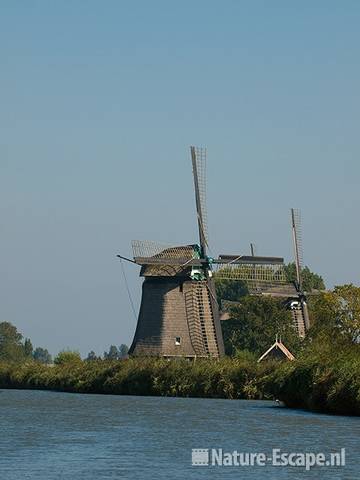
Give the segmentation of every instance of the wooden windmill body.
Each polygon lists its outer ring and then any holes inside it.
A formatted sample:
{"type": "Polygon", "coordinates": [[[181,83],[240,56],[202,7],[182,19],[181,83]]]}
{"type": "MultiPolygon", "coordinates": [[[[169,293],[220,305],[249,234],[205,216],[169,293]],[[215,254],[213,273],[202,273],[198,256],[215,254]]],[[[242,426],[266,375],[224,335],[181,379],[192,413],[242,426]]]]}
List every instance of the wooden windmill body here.
{"type": "Polygon", "coordinates": [[[263,257],[236,255],[220,255],[215,259],[208,256],[205,170],[206,150],[191,146],[191,156],[193,171],[199,238],[199,243],[181,246],[165,246],[146,241],[133,241],[133,262],[141,266],[140,275],[144,277],[140,309],[135,334],[128,354],[135,356],[180,357],[209,357],[218,358],[225,354],[221,329],[219,310],[216,298],[214,278],[246,281],[249,287],[263,285],[274,286],[286,283],[283,258],[275,257],[263,257]]]}
{"type": "Polygon", "coordinates": [[[185,272],[177,276],[171,277],[152,277],[144,273],[145,279],[142,286],[142,297],[137,326],[133,342],[130,349],[130,354],[145,356],[183,356],[187,357],[204,356],[219,357],[224,353],[222,336],[216,303],[212,301],[207,281],[190,280],[185,272]]]}

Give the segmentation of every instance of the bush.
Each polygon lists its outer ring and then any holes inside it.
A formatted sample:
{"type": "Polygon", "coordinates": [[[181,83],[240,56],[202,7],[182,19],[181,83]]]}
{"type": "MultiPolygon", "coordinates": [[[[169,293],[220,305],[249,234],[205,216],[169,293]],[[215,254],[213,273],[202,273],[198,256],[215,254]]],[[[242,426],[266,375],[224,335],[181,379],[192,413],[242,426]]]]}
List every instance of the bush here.
{"type": "Polygon", "coordinates": [[[81,357],[79,351],[63,350],[55,357],[54,362],[55,365],[59,365],[72,364],[76,363],[81,362],[81,357]]]}
{"type": "Polygon", "coordinates": [[[82,393],[103,393],[112,394],[223,398],[236,399],[280,399],[289,407],[304,408],[341,414],[360,415],[360,358],[358,345],[348,348],[324,344],[321,352],[317,345],[314,352],[309,346],[294,362],[283,362],[271,361],[258,363],[246,353],[241,353],[235,358],[224,358],[220,360],[200,359],[191,361],[183,359],[168,360],[151,358],[132,358],[125,360],[107,360],[81,361],[79,356],[61,355],[60,362],[51,367],[31,360],[20,364],[10,363],[0,363],[0,388],[13,388],[46,389],[82,393]],[[334,351],[340,352],[335,356],[334,351]]]}

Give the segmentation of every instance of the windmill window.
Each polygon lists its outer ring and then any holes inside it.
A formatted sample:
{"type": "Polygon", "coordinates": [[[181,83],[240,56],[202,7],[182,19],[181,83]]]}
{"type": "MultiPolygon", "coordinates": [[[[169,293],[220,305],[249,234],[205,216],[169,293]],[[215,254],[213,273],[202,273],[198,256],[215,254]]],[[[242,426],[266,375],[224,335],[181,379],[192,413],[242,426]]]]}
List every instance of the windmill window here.
{"type": "Polygon", "coordinates": [[[175,345],[181,345],[181,337],[175,337],[175,345]]]}

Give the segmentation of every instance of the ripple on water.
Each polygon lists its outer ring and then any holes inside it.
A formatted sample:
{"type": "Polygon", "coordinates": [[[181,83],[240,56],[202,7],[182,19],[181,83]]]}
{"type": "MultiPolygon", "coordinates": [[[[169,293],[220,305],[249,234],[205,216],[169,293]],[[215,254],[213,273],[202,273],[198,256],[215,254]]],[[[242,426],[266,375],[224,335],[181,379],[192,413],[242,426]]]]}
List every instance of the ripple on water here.
{"type": "Polygon", "coordinates": [[[83,480],[96,480],[121,478],[130,479],[176,479],[221,478],[274,480],[290,478],[294,480],[300,479],[355,480],[359,477],[357,460],[360,456],[360,418],[323,415],[277,407],[272,402],[207,399],[188,399],[176,398],[84,395],[37,391],[3,390],[0,396],[0,480],[34,479],[41,480],[70,479],[83,480]],[[347,465],[342,468],[316,468],[309,472],[299,468],[275,467],[191,467],[191,448],[221,448],[225,451],[260,452],[270,453],[273,448],[280,448],[284,451],[306,451],[325,452],[337,451],[344,446],[347,451],[347,465]]]}

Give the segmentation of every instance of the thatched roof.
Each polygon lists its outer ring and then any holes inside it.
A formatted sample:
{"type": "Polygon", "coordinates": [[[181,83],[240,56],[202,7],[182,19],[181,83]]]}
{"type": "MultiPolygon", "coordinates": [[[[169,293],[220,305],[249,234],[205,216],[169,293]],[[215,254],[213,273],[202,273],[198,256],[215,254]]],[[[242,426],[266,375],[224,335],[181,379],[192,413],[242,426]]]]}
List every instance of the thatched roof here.
{"type": "Polygon", "coordinates": [[[163,277],[182,276],[189,276],[191,271],[191,266],[186,265],[186,261],[195,257],[194,245],[186,245],[184,246],[169,247],[154,255],[147,258],[156,259],[164,259],[164,263],[155,265],[153,264],[148,264],[144,263],[141,270],[141,275],[146,277],[149,276],[163,277]],[[185,263],[182,265],[172,265],[166,264],[166,259],[181,259],[185,263]]]}

